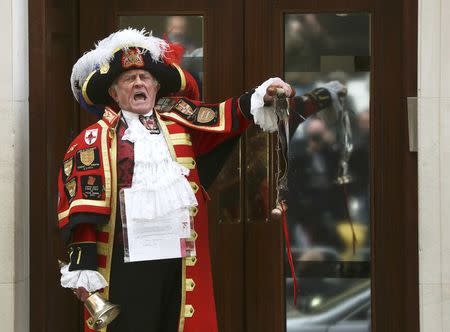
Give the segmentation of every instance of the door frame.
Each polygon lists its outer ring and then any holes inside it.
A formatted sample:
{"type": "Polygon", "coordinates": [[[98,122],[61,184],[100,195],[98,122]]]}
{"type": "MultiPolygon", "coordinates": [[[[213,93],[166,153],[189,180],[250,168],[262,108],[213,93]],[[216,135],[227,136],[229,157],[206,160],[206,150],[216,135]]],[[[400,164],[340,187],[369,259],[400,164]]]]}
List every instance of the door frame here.
{"type": "MultiPolygon", "coordinates": [[[[349,7],[363,11],[370,10],[374,15],[374,36],[385,36],[373,40],[373,57],[376,64],[372,73],[375,78],[373,107],[375,111],[371,119],[372,192],[376,193],[372,198],[372,306],[374,331],[419,331],[418,231],[418,217],[417,154],[409,152],[408,141],[406,98],[417,96],[417,43],[418,9],[417,0],[405,0],[396,2],[391,0],[326,0],[322,1],[304,0],[301,5],[302,11],[319,11],[326,5],[326,11],[345,11],[349,7]],[[379,80],[387,74],[387,78],[400,78],[400,86],[393,80],[379,80]],[[392,58],[386,50],[391,48],[399,50],[392,58]]],[[[51,331],[52,320],[56,319],[52,312],[56,307],[53,288],[58,286],[50,276],[57,272],[52,251],[54,237],[58,236],[54,220],[53,184],[51,180],[55,157],[51,142],[58,125],[50,112],[57,112],[50,92],[55,85],[67,81],[68,77],[52,76],[52,41],[65,37],[72,48],[70,61],[74,62],[84,45],[78,45],[79,31],[79,0],[73,0],[63,4],[43,0],[29,1],[30,103],[30,276],[30,321],[31,331],[51,331]]],[[[282,288],[281,293],[268,291],[278,306],[284,308],[284,286],[273,276],[264,279],[260,274],[267,266],[263,258],[254,257],[258,254],[258,234],[271,233],[258,226],[250,225],[245,228],[245,250],[254,249],[244,260],[254,262],[245,270],[246,307],[252,319],[263,317],[267,309],[260,307],[252,308],[249,298],[256,298],[257,292],[267,289],[267,280],[282,288]],[[263,288],[253,286],[256,280],[263,288]]],[[[242,10],[245,35],[281,36],[282,27],[281,13],[298,9],[295,2],[287,0],[268,1],[246,0],[242,6],[236,5],[236,10],[242,10]],[[274,29],[254,25],[247,15],[251,11],[255,16],[254,20],[260,20],[272,10],[276,11],[278,17],[273,24],[274,29]]],[[[269,70],[263,73],[247,67],[243,67],[243,81],[226,93],[235,93],[239,90],[248,89],[270,75],[282,74],[282,54],[274,52],[257,60],[269,70]]],[[[255,59],[255,52],[259,49],[274,49],[270,39],[256,38],[243,46],[245,59],[255,59]]],[[[282,251],[279,229],[275,227],[276,239],[272,246],[280,246],[275,256],[279,258],[282,251]]],[[[272,327],[284,325],[284,316],[275,314],[272,327]]],[[[66,107],[76,109],[74,101],[65,98],[66,107]]],[[[91,2],[101,14],[105,7],[100,4],[91,2]]],[[[78,304],[71,298],[70,307],[76,312],[78,304]]],[[[279,263],[273,269],[277,273],[283,270],[279,263]]],[[[220,92],[213,92],[211,98],[219,98],[220,92]]],[[[220,7],[217,1],[204,2],[220,7]]],[[[112,18],[99,15],[99,19],[107,20],[112,18]]],[[[216,63],[215,70],[221,71],[216,63]]]]}

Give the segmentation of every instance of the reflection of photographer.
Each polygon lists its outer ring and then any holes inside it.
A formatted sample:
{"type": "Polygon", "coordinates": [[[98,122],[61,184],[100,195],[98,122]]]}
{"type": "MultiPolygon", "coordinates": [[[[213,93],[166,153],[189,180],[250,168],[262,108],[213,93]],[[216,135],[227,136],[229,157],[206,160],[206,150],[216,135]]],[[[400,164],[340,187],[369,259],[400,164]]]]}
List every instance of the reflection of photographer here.
{"type": "MultiPolygon", "coordinates": [[[[337,198],[336,187],[334,183],[339,157],[338,151],[336,149],[335,135],[325,124],[322,120],[316,117],[309,120],[305,123],[305,135],[300,138],[293,137],[290,147],[291,158],[288,179],[290,187],[296,190],[289,190],[289,206],[288,215],[291,220],[300,221],[310,244],[331,246],[337,249],[342,248],[343,244],[336,232],[334,223],[340,200],[337,198]]],[[[293,242],[297,242],[301,242],[300,239],[293,238],[293,242]]],[[[296,247],[301,243],[295,243],[296,247]]]]}
{"type": "Polygon", "coordinates": [[[306,135],[308,142],[307,150],[312,154],[316,152],[319,152],[332,146],[335,142],[335,137],[333,133],[326,127],[325,123],[321,120],[317,118],[313,118],[308,121],[306,131],[306,135]]]}

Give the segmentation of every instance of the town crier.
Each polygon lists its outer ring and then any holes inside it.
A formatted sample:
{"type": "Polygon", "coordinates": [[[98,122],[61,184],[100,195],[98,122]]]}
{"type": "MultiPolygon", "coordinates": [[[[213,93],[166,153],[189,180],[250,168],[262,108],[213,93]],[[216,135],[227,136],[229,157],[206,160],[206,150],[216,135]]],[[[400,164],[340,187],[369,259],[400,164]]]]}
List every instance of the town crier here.
{"type": "MultiPolygon", "coordinates": [[[[95,49],[83,55],[74,66],[71,79],[73,94],[82,107],[98,115],[99,121],[83,130],[68,147],[59,175],[58,216],[60,230],[67,242],[70,263],[61,269],[61,285],[74,290],[81,301],[85,301],[91,292],[98,291],[102,297],[122,307],[119,316],[107,326],[107,331],[133,332],[142,331],[175,332],[218,331],[212,277],[208,236],[208,220],[205,202],[209,198],[205,189],[224,160],[220,148],[232,143],[253,121],[269,132],[277,129],[276,114],[268,107],[274,98],[266,93],[268,87],[282,88],[290,99],[290,115],[302,119],[332,105],[343,86],[336,82],[317,89],[304,96],[294,98],[293,89],[279,78],[269,79],[254,90],[216,104],[199,102],[198,87],[191,75],[180,67],[176,49],[163,40],[130,28],[114,33],[97,44],[95,49]],[[198,157],[223,159],[218,163],[208,163],[208,169],[202,169],[202,163],[197,164],[198,157]]],[[[85,331],[92,331],[87,322],[89,315],[85,313],[85,331]]]]}

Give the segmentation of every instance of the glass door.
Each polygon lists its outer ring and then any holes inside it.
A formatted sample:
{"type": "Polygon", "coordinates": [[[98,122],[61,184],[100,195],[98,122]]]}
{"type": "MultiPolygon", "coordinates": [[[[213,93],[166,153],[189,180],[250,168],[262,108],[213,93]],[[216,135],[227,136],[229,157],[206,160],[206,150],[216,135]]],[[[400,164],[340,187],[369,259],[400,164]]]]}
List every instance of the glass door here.
{"type": "Polygon", "coordinates": [[[418,331],[417,202],[415,198],[417,191],[416,160],[408,148],[406,96],[416,94],[416,49],[414,45],[416,22],[412,16],[416,2],[408,0],[394,2],[387,0],[353,0],[337,2],[333,0],[273,1],[245,0],[245,83],[247,90],[270,77],[279,76],[295,87],[297,95],[301,95],[329,81],[338,80],[347,86],[348,94],[344,102],[349,125],[345,129],[342,123],[321,113],[306,121],[295,130],[290,143],[288,177],[289,192],[287,218],[296,275],[299,281],[297,306],[293,302],[294,288],[283,239],[282,224],[269,219],[267,214],[274,206],[276,191],[277,137],[255,130],[247,132],[246,154],[254,150],[259,159],[249,160],[244,176],[246,184],[253,183],[257,174],[267,186],[268,208],[255,200],[262,187],[245,185],[246,217],[246,295],[247,331],[418,331]],[[341,171],[344,160],[347,166],[345,182],[341,171]]]}
{"type": "Polygon", "coordinates": [[[298,14],[284,15],[284,78],[296,89],[296,95],[302,95],[328,82],[337,80],[346,85],[348,93],[344,101],[344,113],[348,115],[349,122],[347,127],[338,113],[330,115],[330,110],[322,111],[301,124],[291,135],[289,150],[287,218],[295,270],[299,283],[299,302],[294,306],[293,278],[286,263],[286,323],[288,332],[319,331],[370,331],[371,322],[370,271],[370,201],[369,178],[370,122],[370,59],[370,13],[320,13],[298,14]]]}

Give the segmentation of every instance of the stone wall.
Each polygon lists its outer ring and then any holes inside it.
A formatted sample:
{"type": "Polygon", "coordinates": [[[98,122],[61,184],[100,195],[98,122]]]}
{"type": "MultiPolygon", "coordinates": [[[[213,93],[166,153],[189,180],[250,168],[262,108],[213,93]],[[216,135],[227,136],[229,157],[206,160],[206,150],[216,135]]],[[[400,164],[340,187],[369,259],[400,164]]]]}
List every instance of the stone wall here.
{"type": "Polygon", "coordinates": [[[418,117],[419,135],[418,139],[419,147],[418,160],[419,174],[419,243],[421,331],[428,332],[450,331],[450,19],[450,2],[445,0],[419,0],[419,27],[418,100],[419,112],[418,117]]]}
{"type": "Polygon", "coordinates": [[[0,5],[0,39],[2,47],[0,60],[0,232],[0,322],[2,331],[29,331],[29,231],[29,175],[28,92],[28,2],[24,0],[1,0],[0,5]]]}

